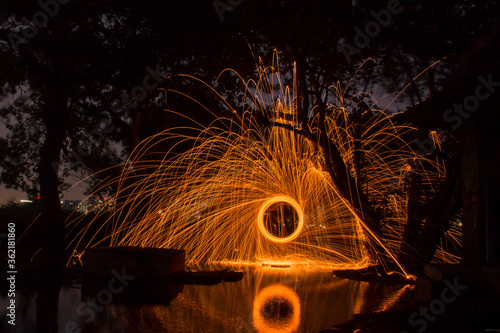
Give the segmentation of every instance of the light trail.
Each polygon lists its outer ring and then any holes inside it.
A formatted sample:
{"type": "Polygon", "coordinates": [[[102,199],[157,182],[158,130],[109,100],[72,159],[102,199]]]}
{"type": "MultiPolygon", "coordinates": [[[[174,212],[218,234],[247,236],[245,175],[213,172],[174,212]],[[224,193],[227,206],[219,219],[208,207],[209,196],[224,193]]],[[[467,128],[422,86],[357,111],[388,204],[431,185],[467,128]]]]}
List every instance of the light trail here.
{"type": "MultiPolygon", "coordinates": [[[[434,185],[446,174],[442,161],[427,159],[413,152],[405,137],[413,137],[417,129],[407,125],[395,125],[383,110],[369,110],[365,122],[354,121],[352,105],[340,98],[337,105],[331,105],[325,116],[326,135],[339,152],[351,176],[361,182],[367,197],[383,214],[382,237],[372,232],[363,220],[362,212],[357,212],[341,194],[327,170],[325,159],[317,142],[298,133],[296,88],[283,88],[279,76],[272,68],[259,67],[259,80],[246,87],[246,93],[254,92],[238,117],[218,118],[209,126],[203,127],[194,120],[190,120],[193,125],[165,130],[145,140],[132,153],[119,178],[111,181],[118,184],[117,202],[112,216],[99,226],[98,230],[112,229],[110,236],[98,238],[96,233],[85,243],[85,232],[91,229],[89,224],[72,240],[71,247],[92,246],[106,242],[113,246],[132,246],[185,249],[188,263],[230,262],[248,264],[289,262],[301,264],[358,269],[378,262],[367,249],[374,244],[379,244],[386,252],[378,255],[391,258],[398,264],[397,255],[407,217],[408,188],[407,175],[415,170],[409,161],[418,167],[424,191],[421,200],[427,201],[435,195],[434,185]],[[269,208],[276,204],[290,205],[299,219],[292,232],[281,235],[274,234],[265,223],[269,208]],[[256,119],[263,111],[272,123],[265,126],[256,119]],[[357,170],[360,155],[363,161],[357,170]]],[[[319,136],[319,115],[309,119],[308,126],[313,134],[319,136]]],[[[449,255],[441,246],[438,251],[440,258],[456,260],[456,256],[449,255]]],[[[460,242],[455,229],[448,237],[449,241],[460,242]]],[[[67,225],[74,228],[79,222],[76,218],[67,225]]],[[[286,216],[281,216],[280,226],[284,225],[286,216]]],[[[232,114],[237,112],[226,103],[232,114]]]]}

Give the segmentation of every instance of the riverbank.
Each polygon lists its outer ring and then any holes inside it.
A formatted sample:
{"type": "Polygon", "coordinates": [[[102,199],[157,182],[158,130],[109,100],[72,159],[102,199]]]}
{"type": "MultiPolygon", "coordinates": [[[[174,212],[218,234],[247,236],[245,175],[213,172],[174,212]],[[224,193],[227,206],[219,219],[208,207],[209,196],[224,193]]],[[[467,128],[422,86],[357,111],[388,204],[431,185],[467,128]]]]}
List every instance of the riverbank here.
{"type": "MultiPolygon", "coordinates": [[[[500,297],[496,283],[498,274],[498,268],[479,267],[473,270],[456,265],[449,266],[428,266],[426,273],[416,279],[409,292],[390,308],[376,312],[356,314],[348,322],[320,330],[321,333],[346,332],[366,333],[439,332],[500,332],[500,297]]],[[[345,272],[344,277],[357,278],[361,276],[361,280],[380,280],[376,283],[394,283],[393,279],[385,280],[383,276],[376,277],[372,273],[362,272],[345,272]]]]}

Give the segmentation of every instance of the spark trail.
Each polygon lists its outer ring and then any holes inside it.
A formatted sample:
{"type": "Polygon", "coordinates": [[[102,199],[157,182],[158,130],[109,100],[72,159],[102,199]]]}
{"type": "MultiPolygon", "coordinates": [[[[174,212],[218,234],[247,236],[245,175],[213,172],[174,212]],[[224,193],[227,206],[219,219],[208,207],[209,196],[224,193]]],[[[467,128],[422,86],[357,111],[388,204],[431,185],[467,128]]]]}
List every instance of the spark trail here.
{"type": "MultiPolygon", "coordinates": [[[[326,168],[326,162],[317,141],[301,134],[298,118],[296,88],[284,88],[274,68],[259,67],[259,81],[247,83],[246,99],[250,101],[242,115],[231,108],[232,116],[218,118],[207,128],[190,119],[191,126],[166,130],[147,139],[136,148],[118,180],[119,186],[115,211],[102,227],[113,229],[108,239],[93,238],[85,246],[93,246],[108,240],[112,246],[131,246],[184,249],[189,263],[232,262],[242,263],[281,262],[331,266],[338,268],[360,268],[374,262],[367,249],[372,242],[377,242],[395,260],[406,218],[407,190],[404,179],[413,166],[403,161],[413,161],[418,164],[423,183],[431,189],[426,197],[433,196],[432,184],[444,176],[445,170],[440,160],[427,160],[413,152],[405,138],[417,129],[404,125],[394,125],[384,111],[372,109],[368,120],[361,125],[352,120],[352,110],[341,98],[327,110],[324,122],[328,138],[336,146],[354,179],[360,175],[356,169],[356,154],[362,154],[364,162],[360,169],[369,198],[385,208],[384,238],[380,238],[368,230],[362,219],[339,192],[326,168]],[[166,146],[171,147],[159,160],[157,152],[166,146]],[[182,145],[191,147],[181,154],[173,152],[182,145]],[[266,125],[258,121],[258,116],[264,114],[269,121],[266,125]]],[[[307,125],[313,135],[319,135],[319,118],[317,114],[309,118],[307,125]]],[[[82,246],[83,233],[73,240],[72,247],[82,246]]]]}

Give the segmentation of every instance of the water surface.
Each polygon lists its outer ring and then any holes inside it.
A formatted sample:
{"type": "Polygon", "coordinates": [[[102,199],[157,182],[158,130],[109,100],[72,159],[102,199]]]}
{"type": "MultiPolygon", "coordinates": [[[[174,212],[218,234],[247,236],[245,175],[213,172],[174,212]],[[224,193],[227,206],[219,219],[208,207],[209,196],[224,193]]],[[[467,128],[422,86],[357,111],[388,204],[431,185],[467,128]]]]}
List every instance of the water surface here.
{"type": "MultiPolygon", "coordinates": [[[[187,285],[177,288],[173,299],[153,304],[117,304],[113,302],[103,307],[92,305],[92,298],[97,298],[98,291],[82,297],[81,287],[63,287],[60,293],[58,323],[60,332],[239,332],[318,332],[322,329],[348,321],[354,314],[377,311],[387,309],[400,297],[404,294],[405,288],[385,286],[364,282],[348,280],[335,277],[329,270],[261,267],[248,267],[244,278],[237,282],[226,282],[216,285],[187,285]]],[[[17,332],[32,332],[35,327],[35,294],[17,294],[18,304],[23,304],[17,308],[17,332]]],[[[0,314],[5,315],[6,298],[0,298],[0,314]]]]}

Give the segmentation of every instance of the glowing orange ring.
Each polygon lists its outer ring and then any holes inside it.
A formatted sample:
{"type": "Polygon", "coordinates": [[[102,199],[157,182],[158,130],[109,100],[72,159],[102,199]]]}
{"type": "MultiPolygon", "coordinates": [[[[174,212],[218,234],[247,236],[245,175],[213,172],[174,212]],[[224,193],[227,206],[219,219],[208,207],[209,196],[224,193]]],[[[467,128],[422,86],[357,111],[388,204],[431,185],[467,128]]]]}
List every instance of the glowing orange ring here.
{"type": "Polygon", "coordinates": [[[291,241],[297,237],[300,233],[303,227],[304,220],[302,208],[300,206],[294,199],[288,196],[276,196],[267,200],[261,207],[259,211],[257,221],[258,227],[262,234],[269,240],[279,243],[285,243],[291,241]],[[273,235],[269,232],[265,226],[264,221],[264,215],[266,210],[273,204],[279,202],[283,202],[288,204],[293,207],[296,211],[299,217],[299,222],[297,227],[294,232],[290,235],[286,237],[277,237],[273,235]]]}
{"type": "Polygon", "coordinates": [[[259,292],[259,294],[255,297],[253,307],[253,323],[258,332],[273,333],[286,333],[295,331],[298,327],[300,323],[300,301],[296,293],[292,289],[280,284],[276,284],[265,288],[259,292]],[[292,316],[288,319],[286,323],[280,323],[279,327],[277,327],[267,320],[262,314],[261,310],[265,303],[272,298],[281,298],[289,302],[293,310],[292,316]]]}

